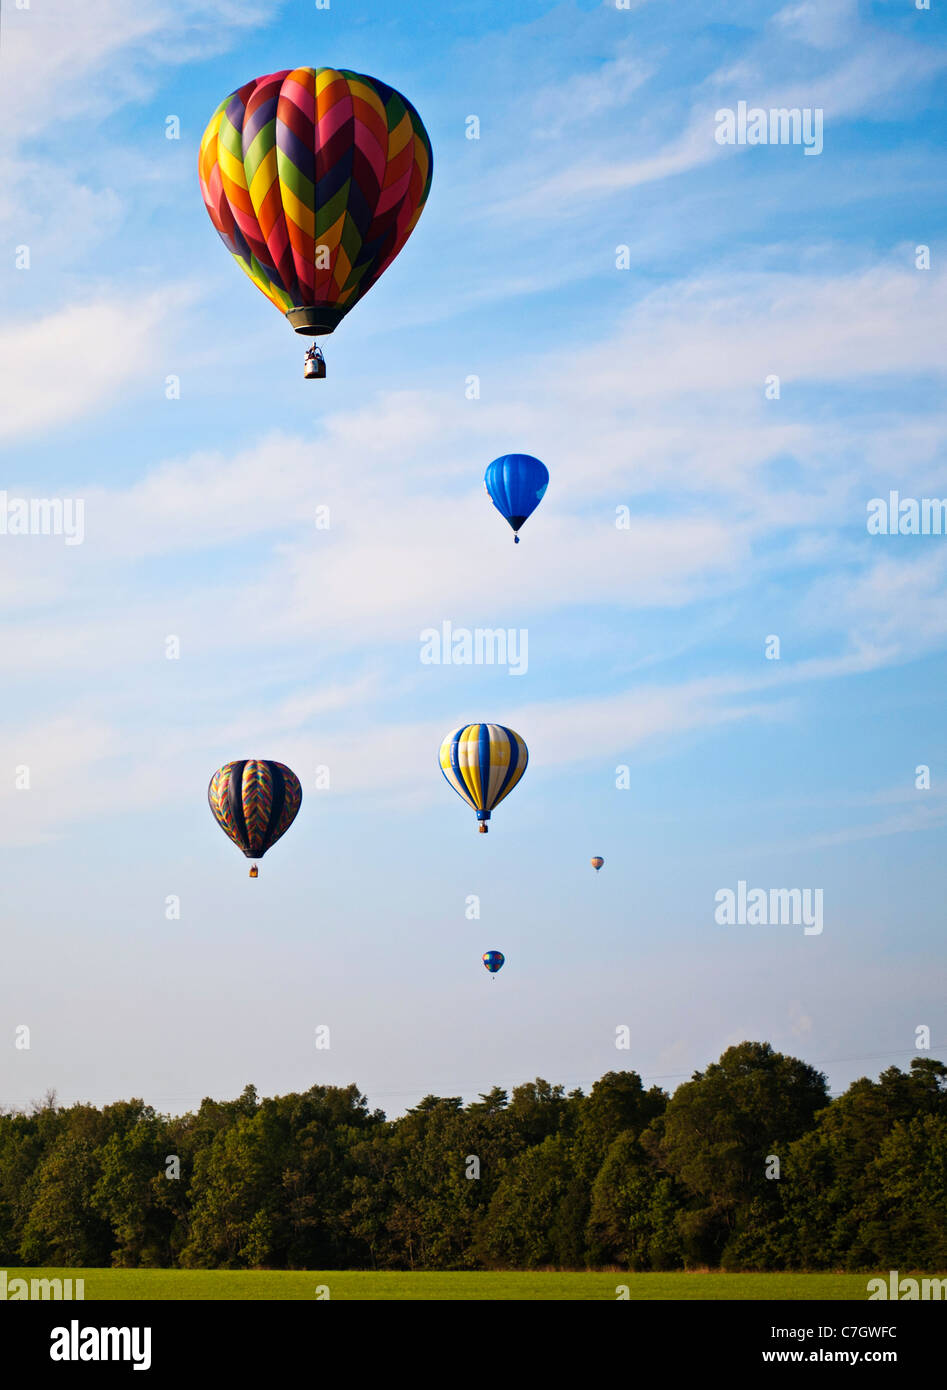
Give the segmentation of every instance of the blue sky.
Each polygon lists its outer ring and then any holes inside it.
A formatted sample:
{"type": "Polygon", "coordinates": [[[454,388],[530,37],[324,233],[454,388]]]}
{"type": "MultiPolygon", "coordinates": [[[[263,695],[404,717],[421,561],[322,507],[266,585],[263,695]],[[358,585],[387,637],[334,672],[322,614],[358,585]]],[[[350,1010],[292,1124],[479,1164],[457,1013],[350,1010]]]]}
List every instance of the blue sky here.
{"type": "Polygon", "coordinates": [[[623,1066],[670,1086],[744,1037],[763,1038],[826,1068],[833,1088],[911,1055],[918,1025],[946,1052],[943,881],[947,804],[947,536],[868,536],[866,505],[876,495],[945,496],[944,15],[902,3],[672,4],[506,3],[293,3],[36,0],[26,12],[4,7],[0,373],[1,488],[12,496],[82,498],[86,537],[0,536],[2,604],[0,1102],[23,1105],[52,1085],[66,1101],[138,1095],[172,1111],[255,1084],[266,1093],[353,1080],[392,1114],[429,1091],[465,1095],[541,1075],[576,1086],[623,1066]],[[346,66],[383,78],[417,105],[435,147],[430,202],[400,259],[327,344],[328,381],[302,382],[303,345],[219,245],[197,190],[196,150],[217,101],[253,75],[300,64],[346,66]],[[206,783],[219,763],[248,755],[287,761],[305,786],[301,815],[253,882],[206,809],[206,783]],[[530,768],[483,837],[436,767],[444,733],[479,718],[511,724],[530,745],[530,768]],[[824,890],[824,932],[715,924],[715,893],[739,882],[824,890]],[[823,109],[825,150],[717,145],[714,114],[739,103],[823,109]],[[527,628],[529,671],[422,665],[419,633],[448,619],[456,627],[527,628]],[[518,548],[481,489],[486,463],[515,449],[541,456],[552,477],[518,548]],[[478,962],[488,947],[509,958],[494,981],[478,962]],[[313,1030],[326,1023],[332,1048],[316,1051],[313,1030]],[[19,1024],[31,1027],[29,1051],[12,1046],[19,1024]],[[467,895],[481,896],[480,921],[465,918],[467,895]],[[631,1050],[615,1050],[617,1026],[631,1028],[631,1050]]]}

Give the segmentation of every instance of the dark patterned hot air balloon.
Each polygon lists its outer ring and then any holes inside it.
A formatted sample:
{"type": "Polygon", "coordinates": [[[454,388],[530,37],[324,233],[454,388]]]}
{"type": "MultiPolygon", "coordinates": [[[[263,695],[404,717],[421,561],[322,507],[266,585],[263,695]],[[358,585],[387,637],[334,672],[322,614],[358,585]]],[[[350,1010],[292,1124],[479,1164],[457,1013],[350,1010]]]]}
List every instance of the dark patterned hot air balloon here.
{"type": "Polygon", "coordinates": [[[482,957],[483,963],[488,972],[492,975],[499,971],[505,961],[505,956],[500,952],[496,950],[491,950],[484,953],[482,957]]]}
{"type": "MultiPolygon", "coordinates": [[[[373,78],[347,70],[301,67],[253,79],[221,102],[203,134],[199,159],[200,186],[207,210],[225,245],[252,281],[285,314],[295,331],[315,337],[331,333],[401,251],[419,218],[431,185],[433,150],[416,109],[394,89],[373,78]]],[[[306,376],[324,376],[319,350],[307,363],[306,376]]]]}
{"type": "Polygon", "coordinates": [[[593,868],[598,872],[605,862],[603,857],[599,856],[595,856],[591,858],[590,862],[593,868]]]}
{"type": "Polygon", "coordinates": [[[522,738],[512,730],[497,724],[470,724],[450,733],[442,742],[439,759],[444,776],[457,793],[476,811],[480,833],[487,833],[491,812],[517,784],[525,771],[528,760],[528,750],[522,738]]]}
{"type": "MultiPolygon", "coordinates": [[[[228,836],[248,858],[259,859],[286,832],[296,817],[302,798],[301,786],[295,774],[283,764],[268,760],[240,760],[226,764],[213,775],[208,790],[208,800],[216,821],[228,836]]],[[[249,876],[257,878],[257,867],[252,865],[249,876]]]]}

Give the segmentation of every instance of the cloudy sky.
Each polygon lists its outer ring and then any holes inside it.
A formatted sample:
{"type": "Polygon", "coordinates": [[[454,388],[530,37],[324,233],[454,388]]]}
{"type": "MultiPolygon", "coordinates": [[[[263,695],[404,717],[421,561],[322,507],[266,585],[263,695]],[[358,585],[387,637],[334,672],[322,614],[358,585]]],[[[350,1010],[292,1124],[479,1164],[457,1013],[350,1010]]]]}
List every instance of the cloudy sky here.
{"type": "Polygon", "coordinates": [[[430,1092],[465,1095],[542,1075],[574,1087],[623,1066],[670,1087],[741,1038],[764,1038],[825,1068],[834,1089],[912,1055],[917,1026],[930,1026],[935,1056],[947,1053],[943,853],[947,831],[947,536],[871,536],[865,522],[872,497],[943,497],[947,296],[944,137],[947,28],[942,7],[822,0],[784,5],[635,1],[507,0],[202,0],[33,0],[28,10],[4,5],[0,71],[5,137],[0,163],[0,492],[83,502],[83,537],[0,534],[0,845],[0,1104],[22,1105],[54,1086],[64,1101],[139,1095],[173,1112],[254,1083],[265,1093],[354,1081],[391,1114],[430,1092]],[[201,132],[221,97],[255,75],[304,64],[364,70],[401,90],[417,106],[434,143],[434,185],[423,217],[400,258],[327,344],[328,380],[302,381],[303,343],[233,264],[206,218],[195,171],[201,132]],[[288,762],[305,787],[300,818],[249,882],[243,858],[212,823],[205,786],[218,764],[249,755],[288,762]],[[444,733],[481,718],[512,725],[530,746],[530,769],[483,836],[435,763],[444,733]],[[716,923],[715,894],[744,880],[752,887],[823,890],[823,931],[716,923]],[[442,624],[527,630],[528,669],[423,664],[420,632],[442,624]],[[516,449],[544,459],[552,482],[519,547],[482,491],[486,463],[516,449]],[[821,110],[825,147],[717,144],[716,115],[739,104],[821,110]],[[479,961],[493,947],[508,961],[492,981],[479,961]]]}

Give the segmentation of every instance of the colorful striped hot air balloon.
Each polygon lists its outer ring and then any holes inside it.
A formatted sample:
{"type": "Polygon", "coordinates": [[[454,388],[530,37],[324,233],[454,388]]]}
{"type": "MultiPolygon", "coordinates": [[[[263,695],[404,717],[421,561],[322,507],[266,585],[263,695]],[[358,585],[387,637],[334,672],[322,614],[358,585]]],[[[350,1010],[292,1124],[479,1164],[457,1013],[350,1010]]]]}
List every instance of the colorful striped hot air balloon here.
{"type": "MultiPolygon", "coordinates": [[[[509,454],[496,459],[488,465],[484,480],[485,488],[494,505],[516,533],[535,509],[545,494],[549,480],[548,469],[538,458],[524,454],[509,454]]],[[[519,543],[519,534],[514,534],[514,543],[519,543]]]]}
{"type": "Polygon", "coordinates": [[[601,856],[596,856],[591,858],[590,862],[593,868],[597,871],[599,871],[605,862],[601,856]]]}
{"type": "Polygon", "coordinates": [[[459,795],[476,811],[480,833],[487,833],[491,812],[517,784],[525,771],[528,759],[528,751],[525,743],[519,735],[505,726],[481,723],[463,726],[447,736],[441,744],[439,758],[444,776],[459,795]]]}
{"type": "MultiPolygon", "coordinates": [[[[241,760],[226,764],[213,775],[208,788],[208,800],[215,819],[228,837],[251,859],[261,858],[286,831],[295,819],[302,799],[301,785],[293,772],[283,764],[268,760],[241,760]]],[[[249,876],[257,878],[257,867],[252,865],[249,876]]]]}
{"type": "Polygon", "coordinates": [[[499,971],[505,961],[505,956],[500,952],[496,950],[491,950],[484,953],[482,957],[483,964],[487,970],[492,975],[499,971]]]}
{"type": "Polygon", "coordinates": [[[303,67],[255,78],[221,101],[203,134],[199,159],[200,186],[207,210],[225,245],[257,287],[285,314],[295,331],[314,337],[331,333],[401,251],[419,218],[431,185],[433,150],[416,109],[394,89],[373,78],[347,70],[303,67]]]}

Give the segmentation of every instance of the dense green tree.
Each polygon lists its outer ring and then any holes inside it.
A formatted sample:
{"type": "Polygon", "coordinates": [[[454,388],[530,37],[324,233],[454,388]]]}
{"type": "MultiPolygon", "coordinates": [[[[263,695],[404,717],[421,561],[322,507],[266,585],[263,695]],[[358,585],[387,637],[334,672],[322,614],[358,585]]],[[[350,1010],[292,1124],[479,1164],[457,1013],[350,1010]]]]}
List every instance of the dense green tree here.
{"type": "Polygon", "coordinates": [[[304,1094],[270,1099],[241,1114],[196,1154],[189,1196],[192,1204],[189,1235],[180,1260],[187,1267],[344,1267],[355,1255],[345,1221],[355,1168],[350,1152],[361,1133],[382,1120],[378,1114],[371,1114],[356,1087],[340,1088],[316,1086],[304,1094]]]}
{"type": "Polygon", "coordinates": [[[594,1265],[616,1264],[632,1270],[659,1270],[679,1268],[683,1261],[684,1251],[677,1219],[683,1197],[673,1178],[661,1173],[654,1162],[641,1146],[631,1129],[619,1134],[610,1147],[592,1188],[589,1227],[590,1262],[594,1265]]]}
{"type": "Polygon", "coordinates": [[[172,1150],[169,1124],[143,1104],[136,1125],[114,1132],[101,1149],[99,1156],[100,1175],[92,1193],[92,1204],[96,1212],[109,1222],[114,1235],[113,1264],[131,1267],[168,1267],[173,1259],[172,1237],[175,1225],[175,1212],[172,1204],[162,1200],[162,1188],[174,1180],[167,1177],[166,1161],[172,1150]]]}
{"type": "Polygon", "coordinates": [[[778,1203],[777,1182],[767,1178],[768,1159],[773,1156],[784,1162],[790,1143],[811,1128],[815,1114],[829,1102],[824,1076],[802,1061],[774,1051],[769,1044],[746,1042],[727,1050],[718,1061],[677,1089],[653,1134],[650,1150],[665,1171],[676,1178],[693,1199],[678,1221],[690,1264],[716,1264],[731,1240],[778,1203]]]}
{"type": "Polygon", "coordinates": [[[535,1081],[514,1088],[507,1112],[511,1137],[518,1148],[526,1148],[540,1143],[546,1138],[557,1133],[569,1123],[570,1103],[561,1085],[553,1085],[540,1078],[535,1081]]]}
{"type": "Polygon", "coordinates": [[[0,1262],[8,1265],[17,1264],[25,1227],[36,1193],[44,1157],[51,1149],[64,1125],[54,1096],[51,1092],[41,1104],[34,1105],[30,1114],[12,1112],[0,1115],[0,1262]]]}
{"type": "Polygon", "coordinates": [[[482,1246],[487,1262],[496,1267],[528,1268],[572,1266],[580,1261],[580,1252],[576,1248],[576,1230],[570,1201],[575,1173],[569,1140],[563,1134],[552,1134],[522,1153],[514,1160],[491,1201],[482,1246]]]}
{"type": "Polygon", "coordinates": [[[477,1267],[477,1231],[504,1167],[512,1143],[504,1093],[495,1091],[463,1111],[459,1098],[427,1098],[356,1152],[359,1169],[353,1206],[359,1234],[368,1242],[372,1263],[377,1267],[432,1267],[454,1269],[477,1267]]]}
{"type": "Polygon", "coordinates": [[[942,1269],[947,1263],[947,1066],[918,1057],[907,1073],[890,1067],[874,1082],[863,1077],[830,1102],[820,1073],[762,1043],[743,1043],[668,1096],[632,1072],[608,1072],[584,1095],[538,1079],[511,1091],[496,1086],[465,1106],[461,1098],[428,1096],[395,1121],[369,1109],[356,1087],[327,1087],[261,1100],[251,1085],[234,1101],[204,1100],[195,1113],[162,1117],[141,1100],[61,1108],[51,1096],[27,1113],[0,1113],[0,1262],[81,1265],[333,1268],[578,1268],[611,1264],[631,1270],[719,1264],[726,1268],[942,1269]],[[771,1155],[779,1159],[779,1177],[766,1164],[771,1155]]]}
{"type": "Polygon", "coordinates": [[[867,1241],[871,1244],[876,1264],[884,1268],[904,1267],[929,1271],[947,1269],[947,1116],[929,1113],[898,1121],[884,1140],[873,1164],[870,1183],[861,1203],[860,1212],[867,1241]]]}
{"type": "Polygon", "coordinates": [[[595,1083],[581,1108],[578,1130],[578,1143],[582,1150],[593,1155],[599,1165],[615,1139],[629,1131],[636,1137],[658,1116],[664,1112],[668,1099],[666,1093],[656,1086],[646,1091],[639,1075],[635,1071],[607,1073],[595,1083]]]}
{"type": "Polygon", "coordinates": [[[112,1239],[108,1223],[95,1213],[90,1199],[100,1175],[100,1167],[93,1143],[78,1134],[64,1133],[55,1143],[40,1165],[29,1213],[24,1225],[18,1253],[23,1264],[79,1267],[104,1265],[110,1262],[112,1239]]]}
{"type": "Polygon", "coordinates": [[[883,1233],[878,1227],[881,1172],[874,1164],[894,1127],[920,1117],[947,1117],[947,1068],[935,1060],[915,1058],[908,1074],[893,1066],[882,1073],[877,1082],[861,1077],[819,1114],[814,1128],[791,1146],[780,1186],[781,1210],[778,1238],[769,1237],[763,1251],[774,1248],[770,1267],[834,1268],[869,1269],[878,1262],[883,1233]]]}

